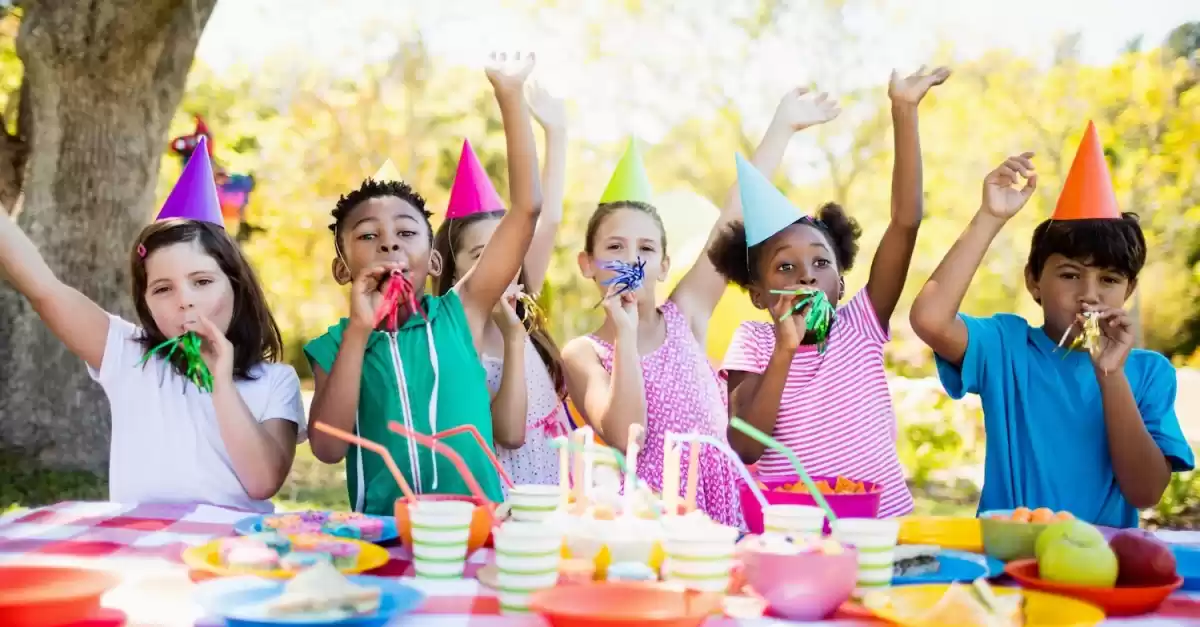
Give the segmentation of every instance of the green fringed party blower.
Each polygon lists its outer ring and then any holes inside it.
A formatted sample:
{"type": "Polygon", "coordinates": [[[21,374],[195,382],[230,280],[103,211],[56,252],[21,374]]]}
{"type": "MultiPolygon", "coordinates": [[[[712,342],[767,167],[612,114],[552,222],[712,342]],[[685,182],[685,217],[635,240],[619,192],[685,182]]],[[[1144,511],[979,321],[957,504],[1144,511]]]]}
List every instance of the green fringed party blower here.
{"type": "Polygon", "coordinates": [[[194,332],[190,331],[183,334],[167,340],[148,351],[139,362],[137,366],[141,366],[159,351],[170,348],[163,358],[169,365],[172,358],[177,351],[181,352],[185,361],[186,369],[186,378],[193,382],[200,390],[210,393],[213,391],[213,377],[201,354],[201,337],[194,332]]]}
{"type": "Polygon", "coordinates": [[[824,351],[827,338],[835,317],[836,311],[824,292],[818,289],[799,288],[792,290],[770,290],[772,294],[793,296],[798,295],[802,296],[790,310],[781,317],[780,321],[784,320],[808,306],[805,316],[805,327],[812,333],[820,352],[824,351]]]}

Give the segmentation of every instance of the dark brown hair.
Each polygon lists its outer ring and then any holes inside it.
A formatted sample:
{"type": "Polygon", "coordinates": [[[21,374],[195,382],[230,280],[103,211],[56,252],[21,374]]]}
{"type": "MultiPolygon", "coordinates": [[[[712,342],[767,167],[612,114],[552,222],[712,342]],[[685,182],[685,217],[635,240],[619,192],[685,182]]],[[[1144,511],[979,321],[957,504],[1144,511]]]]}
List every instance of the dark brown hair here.
{"type": "Polygon", "coordinates": [[[626,209],[640,211],[650,216],[659,227],[661,234],[661,245],[665,257],[667,246],[667,240],[664,226],[656,208],[652,205],[641,201],[626,200],[599,204],[587,223],[585,239],[585,251],[589,256],[594,252],[594,238],[599,227],[606,218],[619,210],[626,209]]]}
{"type": "MultiPolygon", "coordinates": [[[[484,220],[498,219],[504,215],[504,210],[481,212],[458,218],[446,218],[439,227],[434,237],[433,248],[442,258],[442,270],[439,276],[434,279],[434,291],[436,295],[441,296],[447,293],[454,287],[457,270],[454,251],[460,247],[462,233],[471,225],[484,220]]],[[[538,353],[550,374],[560,401],[567,396],[566,383],[559,349],[553,339],[545,329],[532,326],[532,319],[525,319],[525,305],[519,301],[516,305],[517,316],[525,320],[524,325],[538,353]]],[[[518,282],[529,288],[526,279],[524,269],[519,274],[518,282]]]]}
{"type": "MultiPolygon", "coordinates": [[[[234,297],[234,310],[226,336],[234,347],[234,378],[249,379],[253,368],[263,362],[279,362],[283,355],[281,334],[266,302],[264,293],[252,268],[238,246],[223,228],[211,223],[187,219],[173,219],[153,223],[144,228],[138,237],[131,255],[132,294],[142,331],[137,340],[147,351],[167,340],[155,323],[145,298],[148,280],[145,265],[145,258],[162,248],[177,244],[197,243],[206,254],[215,261],[230,281],[234,297]]],[[[186,375],[186,366],[182,354],[172,359],[172,365],[181,376],[186,375]]]]}
{"type": "Polygon", "coordinates": [[[1131,281],[1136,281],[1147,257],[1147,245],[1137,214],[1126,212],[1118,219],[1046,220],[1036,227],[1033,234],[1027,266],[1034,279],[1039,279],[1049,257],[1056,253],[1093,267],[1110,269],[1121,274],[1131,281]]]}
{"type": "MultiPolygon", "coordinates": [[[[726,226],[713,241],[706,253],[717,271],[728,281],[746,290],[759,279],[759,261],[767,241],[748,247],[744,221],[735,221],[726,226]]],[[[830,202],[820,208],[815,217],[806,216],[792,224],[805,224],[815,228],[823,234],[830,244],[835,256],[839,274],[843,274],[852,268],[858,251],[858,241],[862,231],[856,220],[848,216],[840,205],[830,202]]]]}

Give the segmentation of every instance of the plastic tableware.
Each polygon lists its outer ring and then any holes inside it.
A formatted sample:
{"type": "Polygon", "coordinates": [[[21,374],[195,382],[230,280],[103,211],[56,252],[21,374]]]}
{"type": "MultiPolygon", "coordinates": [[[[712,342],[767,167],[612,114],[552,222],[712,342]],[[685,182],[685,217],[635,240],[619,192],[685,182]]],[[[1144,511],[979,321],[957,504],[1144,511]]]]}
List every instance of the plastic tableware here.
{"type": "Polygon", "coordinates": [[[970,582],[979,577],[991,579],[1004,574],[1004,563],[992,557],[961,551],[941,550],[935,557],[939,565],[938,571],[929,574],[892,577],[892,585],[912,585],[961,582],[970,582]]]}
{"type": "Polygon", "coordinates": [[[899,523],[894,519],[854,518],[842,517],[833,523],[833,537],[844,544],[853,546],[857,550],[858,564],[857,585],[856,594],[860,596],[870,589],[889,586],[891,582],[899,523]]]}
{"type": "MultiPolygon", "coordinates": [[[[250,575],[271,579],[290,579],[297,573],[282,569],[253,571],[228,567],[221,562],[219,551],[222,540],[216,540],[205,544],[185,549],[182,554],[182,560],[191,570],[219,577],[232,577],[250,575]]],[[[329,537],[329,541],[356,544],[360,547],[356,562],[351,568],[338,569],[344,574],[358,574],[378,568],[386,564],[390,558],[386,549],[370,543],[356,540],[329,537]]]]}
{"type": "Polygon", "coordinates": [[[1182,589],[1190,591],[1200,590],[1200,547],[1176,545],[1171,545],[1171,550],[1176,558],[1177,566],[1177,572],[1183,579],[1182,589]]]}
{"type": "Polygon", "coordinates": [[[984,512],[979,514],[984,551],[988,555],[1005,562],[1034,558],[1037,537],[1050,525],[1046,523],[1014,522],[1006,518],[1012,514],[1012,510],[995,510],[984,512]],[[993,518],[998,515],[1004,518],[993,518]]]}
{"type": "MultiPolygon", "coordinates": [[[[1024,625],[1052,625],[1056,627],[1088,627],[1101,623],[1105,618],[1105,614],[1099,607],[1079,600],[1039,591],[1010,588],[993,587],[992,591],[998,596],[1021,595],[1024,599],[1024,625]]],[[[924,585],[895,587],[872,592],[864,601],[864,605],[877,617],[904,627],[916,626],[919,613],[926,611],[940,601],[952,584],[932,584],[924,585]]]]}
{"type": "Polygon", "coordinates": [[[901,523],[898,544],[906,545],[930,545],[952,550],[980,553],[984,552],[980,519],[975,518],[934,516],[907,516],[900,519],[901,523]]]}
{"type": "Polygon", "coordinates": [[[1131,587],[1121,586],[1110,588],[1093,587],[1047,581],[1040,578],[1036,560],[1018,560],[1006,565],[1005,572],[1024,587],[1056,594],[1088,602],[1101,608],[1110,616],[1133,616],[1151,612],[1161,605],[1172,593],[1183,585],[1183,579],[1177,576],[1173,582],[1164,585],[1131,587]]]}
{"type": "Polygon", "coordinates": [[[530,609],[546,618],[552,627],[614,627],[619,625],[658,627],[700,627],[709,616],[720,612],[723,594],[688,590],[666,584],[621,582],[617,583],[597,583],[554,587],[533,594],[530,601],[530,609]]]}
{"type": "Polygon", "coordinates": [[[348,580],[357,585],[380,588],[380,605],[376,613],[333,621],[314,618],[305,620],[301,617],[264,617],[255,610],[283,592],[284,583],[253,577],[237,577],[211,580],[198,585],[195,594],[198,603],[208,614],[225,620],[228,627],[263,627],[284,625],[292,627],[380,627],[387,624],[393,619],[417,609],[426,597],[423,593],[392,578],[368,576],[350,576],[348,580]]]}
{"type": "MultiPolygon", "coordinates": [[[[264,528],[263,524],[265,519],[271,516],[279,516],[280,514],[272,515],[256,515],[239,520],[234,526],[235,533],[242,535],[249,535],[272,530],[264,528]]],[[[378,537],[367,541],[378,543],[387,542],[398,538],[399,534],[395,518],[391,516],[368,516],[381,520],[383,524],[382,534],[378,537]]]]}
{"type": "MultiPolygon", "coordinates": [[[[420,501],[465,501],[475,503],[475,509],[472,516],[468,541],[467,553],[468,557],[491,540],[492,526],[492,517],[488,510],[488,505],[473,497],[449,494],[424,494],[420,496],[420,501]]],[[[395,503],[395,519],[400,539],[404,546],[411,551],[413,545],[408,501],[399,498],[395,503]]]]}
{"type": "Polygon", "coordinates": [[[68,624],[88,619],[100,612],[100,597],[118,584],[120,579],[107,573],[95,570],[62,567],[0,566],[0,623],[6,627],[43,627],[47,625],[68,624]]]}
{"type": "MultiPolygon", "coordinates": [[[[875,518],[878,514],[882,488],[878,484],[864,481],[865,493],[859,494],[823,494],[830,507],[838,517],[867,518],[875,518]]],[[[795,474],[756,478],[765,488],[763,492],[769,504],[782,504],[818,506],[811,494],[779,491],[774,490],[784,485],[799,482],[800,478],[795,474]]],[[[763,512],[746,482],[738,482],[744,519],[751,533],[760,534],[764,531],[763,512]]],[[[813,476],[813,481],[826,481],[831,487],[837,483],[837,477],[813,476]]],[[[830,525],[827,519],[824,526],[824,533],[830,533],[830,525]]]]}
{"type": "Polygon", "coordinates": [[[854,550],[848,549],[839,554],[829,555],[818,551],[795,554],[786,554],[750,549],[739,553],[749,587],[768,602],[772,614],[789,620],[814,621],[826,618],[851,596],[856,584],[858,565],[857,556],[854,550]]]}

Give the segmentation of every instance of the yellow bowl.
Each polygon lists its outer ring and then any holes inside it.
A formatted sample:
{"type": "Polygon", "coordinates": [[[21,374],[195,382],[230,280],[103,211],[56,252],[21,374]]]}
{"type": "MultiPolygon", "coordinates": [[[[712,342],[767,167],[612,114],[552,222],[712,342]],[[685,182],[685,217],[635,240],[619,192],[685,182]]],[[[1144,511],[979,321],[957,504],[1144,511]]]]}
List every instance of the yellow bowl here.
{"type": "MultiPolygon", "coordinates": [[[[219,553],[220,539],[203,545],[186,549],[182,555],[183,562],[191,569],[220,577],[235,576],[255,576],[273,579],[289,579],[294,576],[295,572],[280,569],[270,570],[254,570],[231,568],[221,563],[219,553]]],[[[357,540],[339,538],[337,541],[351,543],[359,546],[360,551],[353,567],[340,569],[343,574],[360,574],[385,565],[390,559],[386,549],[370,543],[357,540]]]]}
{"type": "Polygon", "coordinates": [[[901,523],[898,544],[931,545],[947,549],[979,553],[984,552],[980,520],[975,518],[925,516],[908,516],[900,519],[901,523]]]}
{"type": "MultiPolygon", "coordinates": [[[[1105,618],[1104,612],[1098,607],[1072,598],[1031,590],[992,587],[996,596],[1021,595],[1025,598],[1024,617],[1026,627],[1090,627],[1101,623],[1105,618]]],[[[904,627],[943,627],[917,621],[909,613],[914,609],[918,611],[933,607],[944,595],[950,586],[945,584],[901,586],[870,593],[863,603],[878,617],[904,627]],[[896,612],[896,605],[910,608],[910,612],[896,612]]]]}

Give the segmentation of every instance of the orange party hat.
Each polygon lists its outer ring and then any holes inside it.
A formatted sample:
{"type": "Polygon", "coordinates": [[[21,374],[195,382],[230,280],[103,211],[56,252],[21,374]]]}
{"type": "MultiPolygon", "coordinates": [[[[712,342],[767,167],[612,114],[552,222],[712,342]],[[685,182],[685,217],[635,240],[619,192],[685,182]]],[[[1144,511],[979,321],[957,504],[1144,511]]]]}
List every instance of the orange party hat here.
{"type": "Polygon", "coordinates": [[[1102,145],[1094,124],[1090,120],[1062,189],[1052,220],[1104,219],[1118,219],[1122,216],[1118,207],[1102,145]]]}

